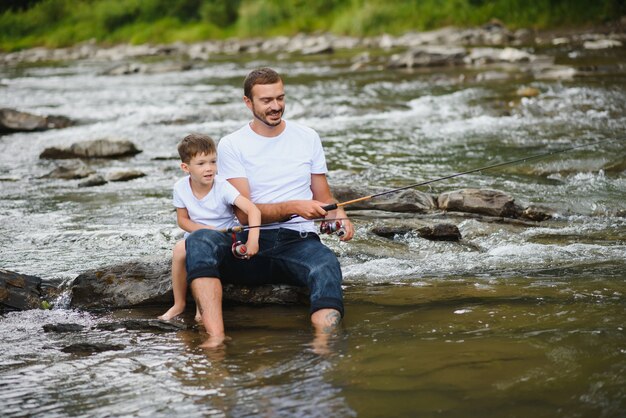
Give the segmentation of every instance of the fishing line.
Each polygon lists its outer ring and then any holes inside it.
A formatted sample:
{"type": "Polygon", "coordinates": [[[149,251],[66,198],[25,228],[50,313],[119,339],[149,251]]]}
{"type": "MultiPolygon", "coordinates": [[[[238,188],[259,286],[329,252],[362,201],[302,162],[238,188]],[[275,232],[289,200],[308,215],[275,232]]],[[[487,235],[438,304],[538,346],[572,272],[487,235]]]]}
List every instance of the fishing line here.
{"type": "Polygon", "coordinates": [[[621,140],[625,138],[611,138],[587,144],[575,146],[560,150],[539,154],[517,159],[481,167],[449,175],[431,180],[420,182],[370,195],[343,202],[330,204],[321,208],[327,211],[334,210],[341,207],[375,198],[381,196],[401,191],[431,184],[437,182],[473,173],[480,172],[497,168],[529,161],[546,158],[550,156],[568,152],[577,149],[608,142],[621,140]]]}
{"type": "MultiPolygon", "coordinates": [[[[536,160],[582,148],[608,142],[623,140],[624,138],[611,138],[590,143],[571,147],[559,150],[525,157],[517,159],[476,168],[426,181],[412,184],[347,201],[330,204],[322,207],[326,211],[334,210],[341,207],[371,199],[381,196],[405,190],[427,185],[449,179],[459,177],[465,175],[529,161],[536,160]]],[[[221,232],[241,232],[253,228],[273,227],[286,223],[286,221],[281,221],[253,226],[237,226],[232,228],[221,230],[221,232]]],[[[295,224],[306,223],[312,220],[304,221],[289,222],[289,224],[295,224]]],[[[322,221],[326,218],[316,218],[311,221],[322,221]]],[[[291,220],[299,215],[292,215],[291,220]]],[[[341,218],[340,220],[347,220],[347,218],[341,218]]]]}

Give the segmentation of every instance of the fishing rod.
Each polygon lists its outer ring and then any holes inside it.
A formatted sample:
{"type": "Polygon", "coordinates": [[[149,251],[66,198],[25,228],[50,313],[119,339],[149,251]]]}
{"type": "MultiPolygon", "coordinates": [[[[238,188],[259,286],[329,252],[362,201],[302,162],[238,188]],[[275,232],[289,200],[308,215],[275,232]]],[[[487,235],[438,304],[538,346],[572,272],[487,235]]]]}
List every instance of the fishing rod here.
{"type": "MultiPolygon", "coordinates": [[[[327,212],[341,207],[375,198],[381,196],[434,183],[453,178],[459,177],[465,175],[534,160],[546,158],[551,156],[602,143],[620,140],[625,138],[611,138],[586,144],[571,147],[555,151],[533,155],[517,159],[476,168],[426,181],[420,182],[397,188],[384,191],[343,202],[334,203],[321,207],[327,212]]],[[[233,234],[233,239],[232,252],[238,258],[247,258],[245,244],[236,240],[235,233],[245,231],[254,228],[272,227],[283,223],[298,216],[294,214],[286,220],[281,222],[275,222],[253,226],[236,226],[221,231],[233,234]]],[[[322,221],[320,228],[320,233],[331,234],[336,234],[341,237],[345,232],[341,221],[349,218],[340,218],[333,220],[327,220],[323,218],[302,221],[288,222],[291,224],[307,223],[313,221],[322,221]]]]}
{"type": "Polygon", "coordinates": [[[530,156],[513,160],[490,165],[469,170],[426,181],[420,182],[370,195],[343,202],[330,204],[322,207],[325,211],[334,210],[341,207],[375,198],[381,196],[434,183],[445,180],[473,173],[480,172],[496,168],[548,157],[577,149],[591,146],[606,142],[616,141],[625,138],[611,138],[587,144],[575,146],[560,150],[530,156]]]}

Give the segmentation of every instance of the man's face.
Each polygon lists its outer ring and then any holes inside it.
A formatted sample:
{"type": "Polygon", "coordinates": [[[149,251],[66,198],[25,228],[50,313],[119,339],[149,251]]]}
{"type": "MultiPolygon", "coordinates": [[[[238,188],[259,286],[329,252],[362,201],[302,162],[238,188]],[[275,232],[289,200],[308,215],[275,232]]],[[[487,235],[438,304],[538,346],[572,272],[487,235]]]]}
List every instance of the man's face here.
{"type": "Polygon", "coordinates": [[[252,89],[252,100],[244,98],[246,104],[256,118],[268,126],[278,126],[281,122],[285,107],[285,101],[284,87],[282,81],[274,84],[257,84],[252,89]]]}

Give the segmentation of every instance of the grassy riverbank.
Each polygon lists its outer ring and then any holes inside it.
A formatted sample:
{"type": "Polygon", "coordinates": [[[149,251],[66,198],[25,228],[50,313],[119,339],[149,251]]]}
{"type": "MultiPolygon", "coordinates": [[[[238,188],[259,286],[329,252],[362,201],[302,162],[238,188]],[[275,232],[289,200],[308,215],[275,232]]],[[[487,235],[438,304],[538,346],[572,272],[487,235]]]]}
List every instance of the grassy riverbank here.
{"type": "Polygon", "coordinates": [[[446,25],[465,26],[480,25],[496,17],[511,28],[523,27],[540,29],[597,24],[615,20],[626,14],[626,4],[621,0],[494,0],[398,0],[391,2],[384,0],[105,0],[7,0],[0,7],[0,49],[8,51],[37,46],[57,47],[66,46],[92,39],[107,44],[125,42],[136,43],[160,43],[241,37],[291,35],[300,32],[327,31],[339,34],[356,35],[396,34],[412,30],[427,30],[446,25]]]}

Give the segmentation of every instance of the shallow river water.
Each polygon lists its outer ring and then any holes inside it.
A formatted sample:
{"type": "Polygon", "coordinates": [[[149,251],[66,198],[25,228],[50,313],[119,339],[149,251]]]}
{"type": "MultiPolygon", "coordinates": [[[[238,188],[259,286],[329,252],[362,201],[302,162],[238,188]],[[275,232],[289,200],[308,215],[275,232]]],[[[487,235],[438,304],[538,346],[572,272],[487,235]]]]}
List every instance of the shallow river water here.
{"type": "MultiPolygon", "coordinates": [[[[626,199],[626,96],[625,49],[574,52],[550,47],[542,52],[556,57],[557,63],[586,68],[598,64],[604,70],[567,80],[537,80],[514,67],[458,68],[407,71],[382,69],[376,65],[350,70],[351,52],[313,58],[221,57],[183,72],[113,76],[100,75],[110,63],[91,61],[1,68],[0,105],[40,114],[62,114],[80,122],[63,130],[0,136],[0,267],[65,285],[85,270],[130,261],[169,258],[172,245],[180,238],[171,201],[171,186],[180,175],[175,146],[189,132],[205,132],[217,139],[247,122],[249,115],[241,100],[242,77],[253,67],[270,64],[286,77],[287,117],[315,128],[324,140],[331,184],[394,188],[487,165],[599,141],[596,145],[536,161],[434,183],[428,191],[435,193],[467,187],[497,188],[513,195],[520,204],[543,204],[558,213],[554,219],[530,226],[507,223],[489,223],[470,217],[443,217],[458,226],[464,238],[460,243],[428,241],[413,235],[384,239],[369,232],[373,226],[392,224],[405,215],[364,216],[353,211],[357,237],[348,244],[322,238],[340,256],[345,282],[346,316],[340,331],[323,347],[312,337],[305,306],[225,306],[228,345],[214,352],[201,349],[202,334],[195,330],[168,333],[95,330],[94,325],[120,318],[155,318],[164,307],[92,313],[69,309],[65,291],[52,309],[5,313],[0,318],[0,408],[3,416],[275,416],[618,417],[626,411],[626,199]],[[104,137],[131,139],[144,152],[128,159],[85,161],[102,175],[123,169],[139,169],[148,175],[137,180],[78,189],[78,180],[43,179],[59,162],[38,159],[44,148],[104,137]],[[119,345],[121,349],[88,355],[65,353],[61,349],[76,342],[102,342],[119,345]],[[43,324],[63,322],[85,325],[85,331],[67,334],[43,333],[43,324]],[[539,96],[522,99],[515,93],[519,87],[537,87],[539,96]]],[[[181,320],[192,322],[192,311],[181,320]]]]}

